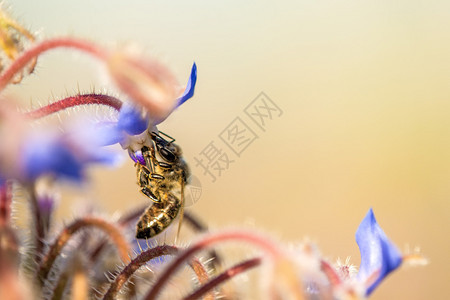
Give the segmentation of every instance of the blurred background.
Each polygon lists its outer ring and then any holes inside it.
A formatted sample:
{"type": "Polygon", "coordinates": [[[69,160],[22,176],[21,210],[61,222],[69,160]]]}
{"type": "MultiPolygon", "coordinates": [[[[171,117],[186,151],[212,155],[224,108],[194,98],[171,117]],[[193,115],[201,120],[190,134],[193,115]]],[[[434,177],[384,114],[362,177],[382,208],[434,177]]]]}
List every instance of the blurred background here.
{"type": "MultiPolygon", "coordinates": [[[[317,243],[322,252],[332,260],[349,256],[354,264],[359,265],[359,253],[353,234],[371,206],[383,230],[401,250],[418,245],[431,262],[427,267],[403,268],[391,275],[374,293],[372,299],[449,299],[448,286],[450,272],[450,1],[283,1],[276,4],[272,1],[130,1],[106,0],[50,1],[9,0],[4,3],[14,17],[41,37],[70,35],[92,39],[104,45],[119,46],[131,45],[167,64],[183,85],[186,81],[193,61],[198,64],[198,82],[195,97],[174,112],[159,128],[176,138],[196,178],[195,187],[201,187],[201,196],[187,206],[213,228],[229,226],[262,228],[286,241],[301,241],[306,235],[317,243]],[[232,162],[220,173],[211,166],[215,179],[195,163],[212,144],[232,162]],[[234,150],[227,143],[227,132],[238,125],[248,134],[234,150]],[[259,105],[260,118],[249,113],[261,99],[261,91],[268,106],[259,105]],[[258,126],[258,121],[265,120],[264,126],[258,126]]],[[[35,74],[25,79],[21,86],[8,89],[8,93],[27,103],[42,103],[81,91],[113,91],[106,82],[98,64],[86,56],[60,50],[45,55],[39,61],[35,74]]],[[[93,169],[89,200],[110,214],[125,211],[147,201],[138,191],[133,164],[128,160],[118,169],[93,169]]],[[[72,216],[75,204],[61,201],[60,216],[72,216]]]]}

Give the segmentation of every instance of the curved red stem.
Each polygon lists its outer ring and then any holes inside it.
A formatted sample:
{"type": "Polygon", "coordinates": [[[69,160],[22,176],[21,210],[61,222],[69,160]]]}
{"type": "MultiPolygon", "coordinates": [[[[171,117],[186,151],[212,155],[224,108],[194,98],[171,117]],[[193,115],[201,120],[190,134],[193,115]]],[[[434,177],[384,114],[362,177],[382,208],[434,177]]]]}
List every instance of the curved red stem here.
{"type": "Polygon", "coordinates": [[[31,48],[24,52],[16,59],[0,77],[0,90],[2,90],[11,80],[15,75],[19,72],[30,62],[41,54],[51,49],[64,47],[65,48],[72,48],[77,49],[90,54],[100,59],[101,60],[105,60],[107,56],[107,52],[99,47],[90,42],[74,38],[67,37],[65,38],[57,38],[51,39],[38,43],[31,48]]]}
{"type": "Polygon", "coordinates": [[[79,95],[71,96],[26,113],[25,115],[30,118],[35,119],[47,116],[65,109],[77,106],[84,105],[94,104],[101,105],[105,105],[111,107],[116,110],[119,111],[123,103],[122,101],[114,97],[106,95],[98,94],[85,94],[79,95]]]}
{"type": "Polygon", "coordinates": [[[261,258],[256,258],[248,260],[243,262],[228,269],[210,281],[188,296],[182,300],[193,300],[198,299],[207,293],[211,290],[219,285],[224,282],[244,272],[261,264],[262,260],[261,258]]]}
{"type": "Polygon", "coordinates": [[[128,242],[116,225],[99,218],[93,217],[83,217],[85,218],[78,219],[74,221],[69,225],[64,228],[50,247],[47,253],[40,262],[38,273],[38,278],[42,284],[46,279],[56,259],[62,252],[62,250],[67,243],[76,233],[85,228],[92,227],[97,228],[101,230],[110,237],[117,247],[120,256],[123,262],[130,262],[129,252],[131,251],[128,242]]]}
{"type": "Polygon", "coordinates": [[[11,214],[12,192],[12,183],[7,181],[2,185],[0,185],[0,226],[5,226],[3,225],[9,224],[11,218],[11,214]]]}
{"type": "Polygon", "coordinates": [[[242,231],[230,231],[226,232],[216,233],[205,237],[196,243],[192,245],[185,251],[178,256],[165,270],[159,277],[158,280],[153,287],[144,298],[147,300],[155,299],[164,285],[168,280],[182,264],[185,261],[191,257],[197,252],[203,250],[209,246],[222,242],[231,240],[248,242],[258,246],[267,252],[272,260],[282,259],[283,255],[280,249],[269,240],[253,233],[242,231]]]}
{"type": "Polygon", "coordinates": [[[112,283],[108,290],[103,299],[106,300],[111,299],[111,300],[116,298],[118,293],[122,287],[137,270],[142,266],[152,259],[162,256],[167,255],[175,255],[179,251],[177,247],[167,245],[163,245],[152,248],[145,251],[140,254],[135,258],[120,272],[112,283]]]}

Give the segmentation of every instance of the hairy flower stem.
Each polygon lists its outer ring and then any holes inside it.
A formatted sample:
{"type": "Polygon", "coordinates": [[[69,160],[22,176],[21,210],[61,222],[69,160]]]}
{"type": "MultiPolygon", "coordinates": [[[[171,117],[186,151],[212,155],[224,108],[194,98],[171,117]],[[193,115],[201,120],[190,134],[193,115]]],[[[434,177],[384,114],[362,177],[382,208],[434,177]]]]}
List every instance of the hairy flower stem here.
{"type": "Polygon", "coordinates": [[[162,256],[167,255],[176,255],[179,251],[177,247],[166,245],[158,246],[147,250],[141,253],[128,264],[119,274],[111,284],[109,289],[104,296],[103,300],[111,300],[116,299],[117,295],[123,286],[136,271],[142,266],[152,259],[162,256]]]}
{"type": "Polygon", "coordinates": [[[4,89],[7,84],[10,83],[11,79],[25,67],[29,63],[46,51],[57,48],[73,48],[88,53],[104,61],[108,56],[107,52],[99,47],[90,42],[74,38],[66,37],[68,38],[57,38],[46,40],[36,44],[32,47],[20,55],[6,70],[0,77],[0,91],[4,89]]]}
{"type": "Polygon", "coordinates": [[[96,227],[106,233],[116,245],[122,261],[126,262],[130,262],[129,253],[130,251],[128,243],[126,239],[115,225],[109,223],[102,219],[93,217],[87,217],[76,220],[62,231],[51,246],[48,252],[42,260],[38,273],[39,282],[43,283],[46,279],[57,256],[60,255],[63,248],[66,244],[80,229],[84,229],[86,227],[96,227]]]}
{"type": "Polygon", "coordinates": [[[65,109],[77,106],[94,104],[97,105],[103,105],[111,107],[116,110],[119,111],[123,103],[122,101],[114,97],[106,95],[98,94],[84,94],[80,95],[71,96],[66,98],[47,105],[32,111],[26,113],[25,115],[30,118],[35,119],[47,116],[65,109]]]}
{"type": "MultiPolygon", "coordinates": [[[[158,257],[166,255],[175,255],[179,253],[179,249],[174,246],[165,245],[161,246],[158,246],[147,250],[141,253],[128,264],[117,276],[106,293],[103,298],[105,300],[111,300],[115,299],[120,291],[124,285],[132,276],[138,269],[151,260],[158,257]]],[[[197,277],[200,283],[206,283],[209,279],[207,271],[199,260],[194,259],[190,265],[197,277]]]]}
{"type": "MultiPolygon", "coordinates": [[[[120,226],[125,226],[136,219],[143,214],[148,207],[147,205],[140,207],[124,215],[119,218],[118,222],[120,226]]],[[[95,262],[100,255],[107,244],[107,240],[103,238],[103,240],[99,242],[97,247],[91,252],[90,259],[91,262],[95,262]]]]}
{"type": "Polygon", "coordinates": [[[63,298],[64,292],[67,284],[69,280],[69,272],[66,271],[61,275],[59,277],[52,294],[52,300],[59,300],[63,298]]]}
{"type": "Polygon", "coordinates": [[[185,300],[192,300],[201,298],[205,294],[221,284],[226,281],[240,274],[261,264],[262,260],[261,258],[252,258],[254,259],[247,260],[228,269],[213,279],[202,286],[194,292],[188,296],[183,299],[185,300]]]}
{"type": "Polygon", "coordinates": [[[177,257],[165,270],[159,277],[157,281],[153,287],[144,298],[148,300],[155,299],[168,280],[175,272],[178,268],[182,266],[183,262],[189,259],[197,252],[203,250],[209,246],[227,241],[241,241],[253,244],[264,250],[268,255],[267,257],[274,262],[285,261],[284,255],[280,249],[272,242],[268,239],[251,232],[241,231],[226,231],[224,232],[216,233],[205,236],[205,237],[192,245],[177,257]]]}
{"type": "Polygon", "coordinates": [[[11,214],[12,193],[12,189],[11,182],[6,181],[3,185],[0,185],[0,226],[5,226],[9,224],[10,224],[11,214]]]}
{"type": "MultiPolygon", "coordinates": [[[[193,259],[191,263],[189,264],[195,273],[200,284],[205,284],[208,282],[209,278],[207,270],[205,268],[201,262],[197,259],[193,259]]],[[[214,300],[214,294],[212,291],[211,293],[203,298],[203,300],[214,300]]]]}
{"type": "Polygon", "coordinates": [[[43,252],[44,242],[46,233],[45,230],[45,225],[42,217],[37,198],[34,185],[30,185],[25,188],[28,190],[31,213],[33,217],[34,222],[35,240],[35,248],[34,255],[32,258],[36,265],[39,265],[41,257],[41,253],[43,252]]]}

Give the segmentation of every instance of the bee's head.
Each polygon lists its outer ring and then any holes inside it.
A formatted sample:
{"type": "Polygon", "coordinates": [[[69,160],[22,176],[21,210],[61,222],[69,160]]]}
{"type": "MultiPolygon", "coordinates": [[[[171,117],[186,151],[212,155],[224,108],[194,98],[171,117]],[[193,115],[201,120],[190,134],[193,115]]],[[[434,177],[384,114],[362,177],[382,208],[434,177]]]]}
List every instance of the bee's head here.
{"type": "Polygon", "coordinates": [[[154,141],[158,155],[165,161],[169,163],[176,163],[179,159],[182,153],[181,148],[177,145],[172,142],[174,141],[168,141],[158,134],[152,131],[151,136],[153,141],[154,141]]]}

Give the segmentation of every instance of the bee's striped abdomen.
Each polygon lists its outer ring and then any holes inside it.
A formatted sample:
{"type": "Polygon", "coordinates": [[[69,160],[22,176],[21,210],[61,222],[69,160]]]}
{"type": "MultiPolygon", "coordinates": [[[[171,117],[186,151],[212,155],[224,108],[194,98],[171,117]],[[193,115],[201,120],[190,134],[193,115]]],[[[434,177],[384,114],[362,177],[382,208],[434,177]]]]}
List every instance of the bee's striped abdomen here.
{"type": "Polygon", "coordinates": [[[155,236],[160,233],[169,226],[176,217],[181,207],[181,201],[177,197],[172,194],[168,194],[167,201],[163,201],[158,203],[153,203],[153,205],[147,209],[144,213],[140,218],[137,224],[136,234],[136,238],[141,239],[146,239],[151,238],[155,236]]]}

